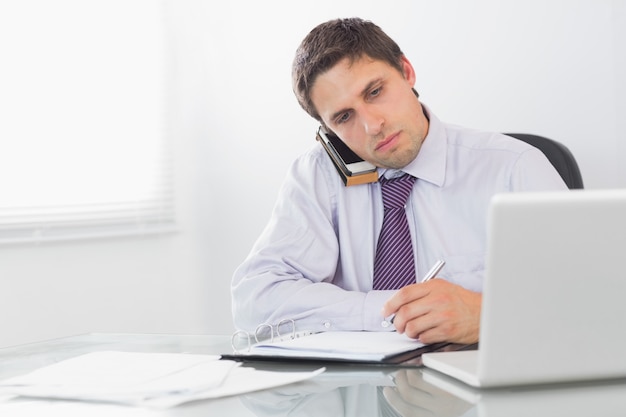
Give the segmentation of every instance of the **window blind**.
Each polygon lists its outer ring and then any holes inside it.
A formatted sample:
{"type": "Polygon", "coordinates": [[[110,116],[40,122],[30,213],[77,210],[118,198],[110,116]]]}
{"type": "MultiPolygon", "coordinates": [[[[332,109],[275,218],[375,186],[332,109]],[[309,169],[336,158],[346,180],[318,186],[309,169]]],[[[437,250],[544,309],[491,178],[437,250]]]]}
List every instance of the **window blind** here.
{"type": "Polygon", "coordinates": [[[0,3],[0,51],[3,61],[0,72],[0,243],[29,242],[168,232],[174,230],[175,215],[171,148],[165,128],[165,51],[162,2],[149,0],[22,0],[0,3]]]}

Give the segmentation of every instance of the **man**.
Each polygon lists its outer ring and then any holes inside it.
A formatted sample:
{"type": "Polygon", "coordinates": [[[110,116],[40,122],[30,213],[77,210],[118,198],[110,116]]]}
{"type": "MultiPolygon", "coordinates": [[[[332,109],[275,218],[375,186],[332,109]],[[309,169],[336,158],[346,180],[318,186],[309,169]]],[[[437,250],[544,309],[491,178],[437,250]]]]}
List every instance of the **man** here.
{"type": "Polygon", "coordinates": [[[520,141],[500,134],[475,131],[442,123],[419,99],[414,87],[416,79],[414,68],[395,42],[373,23],[356,18],[332,20],[317,26],[304,39],[298,49],[293,64],[293,86],[300,105],[326,128],[335,133],[360,157],[376,165],[382,181],[346,187],[319,143],[295,161],[283,185],[270,221],[247,258],[234,274],[232,285],[233,317],[237,328],[252,332],[260,322],[275,325],[284,320],[294,320],[297,329],[315,331],[335,330],[400,331],[427,344],[442,341],[465,343],[478,342],[482,284],[486,245],[487,208],[492,195],[502,192],[567,189],[559,175],[540,151],[520,141]],[[413,181],[404,211],[412,245],[412,283],[398,289],[374,289],[376,252],[384,217],[382,186],[398,177],[413,181]],[[438,258],[447,263],[436,279],[420,284],[420,278],[438,258]],[[385,318],[394,314],[393,326],[385,318]]]}

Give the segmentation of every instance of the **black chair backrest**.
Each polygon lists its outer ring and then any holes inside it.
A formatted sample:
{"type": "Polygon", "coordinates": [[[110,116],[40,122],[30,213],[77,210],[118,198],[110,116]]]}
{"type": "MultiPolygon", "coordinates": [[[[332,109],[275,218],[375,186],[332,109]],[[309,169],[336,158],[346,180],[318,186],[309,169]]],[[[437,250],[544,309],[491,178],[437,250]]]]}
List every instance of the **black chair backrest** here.
{"type": "Polygon", "coordinates": [[[544,137],[530,134],[514,133],[504,133],[507,135],[523,141],[537,148],[543,152],[556,169],[563,179],[569,189],[584,189],[582,176],[578,165],[571,151],[564,145],[554,140],[544,137]]]}

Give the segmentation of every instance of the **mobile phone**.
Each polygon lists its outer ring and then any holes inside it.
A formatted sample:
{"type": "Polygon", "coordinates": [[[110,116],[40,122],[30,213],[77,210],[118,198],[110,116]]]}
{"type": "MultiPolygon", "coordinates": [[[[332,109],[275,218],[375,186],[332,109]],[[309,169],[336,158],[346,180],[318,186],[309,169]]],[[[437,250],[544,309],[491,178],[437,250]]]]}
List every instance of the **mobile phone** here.
{"type": "Polygon", "coordinates": [[[376,167],[372,164],[364,160],[354,153],[337,135],[332,132],[327,130],[321,125],[318,130],[318,135],[323,142],[325,148],[333,159],[337,162],[340,167],[349,176],[375,171],[376,167]]]}

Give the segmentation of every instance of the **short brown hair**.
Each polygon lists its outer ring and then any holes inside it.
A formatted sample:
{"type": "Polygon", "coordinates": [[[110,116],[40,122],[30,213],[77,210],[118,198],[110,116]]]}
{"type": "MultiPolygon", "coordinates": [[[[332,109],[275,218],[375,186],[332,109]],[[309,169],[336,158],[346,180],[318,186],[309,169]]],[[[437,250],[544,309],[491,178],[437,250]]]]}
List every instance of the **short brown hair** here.
{"type": "Polygon", "coordinates": [[[401,58],[403,54],[399,46],[379,27],[373,23],[359,18],[348,18],[331,20],[316,26],[302,41],[296,52],[292,67],[292,87],[299,103],[304,110],[316,120],[322,121],[311,100],[311,90],[318,76],[331,68],[344,58],[348,58],[353,62],[365,55],[373,59],[384,61],[402,72],[401,58]]]}

